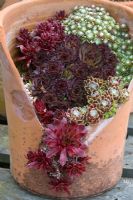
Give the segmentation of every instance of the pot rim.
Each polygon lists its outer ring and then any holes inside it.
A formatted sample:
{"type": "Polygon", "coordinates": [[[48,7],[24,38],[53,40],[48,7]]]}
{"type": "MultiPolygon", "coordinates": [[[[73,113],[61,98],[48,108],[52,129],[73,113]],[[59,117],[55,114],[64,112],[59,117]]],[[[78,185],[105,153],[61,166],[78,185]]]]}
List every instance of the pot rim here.
{"type": "Polygon", "coordinates": [[[124,4],[123,5],[128,7],[132,9],[133,9],[133,1],[127,1],[125,2],[120,2],[120,4],[124,4]]]}
{"type": "MultiPolygon", "coordinates": [[[[55,1],[51,0],[24,0],[20,2],[18,2],[9,6],[5,8],[1,11],[0,12],[0,27],[3,28],[3,24],[4,18],[7,14],[8,15],[9,12],[19,8],[22,6],[28,5],[27,6],[32,4],[33,6],[33,4],[36,5],[39,3],[46,3],[44,2],[48,3],[51,2],[51,3],[55,1]]],[[[93,4],[97,4],[102,5],[104,3],[109,4],[107,5],[111,5],[119,8],[123,8],[127,10],[127,11],[132,13],[132,8],[128,7],[126,7],[122,4],[127,4],[127,2],[119,3],[121,2],[114,2],[106,0],[93,0],[93,4]]],[[[67,0],[67,2],[71,2],[71,0],[67,0]]],[[[61,1],[63,0],[59,0],[58,2],[59,4],[59,1],[63,2],[61,1]]],[[[132,1],[131,3],[133,3],[132,1]]],[[[88,1],[89,3],[89,0],[88,1]]]]}

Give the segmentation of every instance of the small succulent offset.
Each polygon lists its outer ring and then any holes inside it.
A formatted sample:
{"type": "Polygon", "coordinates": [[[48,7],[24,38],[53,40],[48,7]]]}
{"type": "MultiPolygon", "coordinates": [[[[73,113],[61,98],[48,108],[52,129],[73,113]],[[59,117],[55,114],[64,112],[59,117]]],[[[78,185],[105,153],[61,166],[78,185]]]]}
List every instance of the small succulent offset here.
{"type": "Polygon", "coordinates": [[[66,113],[67,118],[71,121],[75,122],[79,124],[85,124],[85,118],[87,111],[87,106],[83,106],[85,107],[75,107],[71,109],[68,109],[66,113]]]}
{"type": "Polygon", "coordinates": [[[128,99],[129,95],[127,88],[129,81],[131,80],[133,71],[131,66],[133,62],[132,52],[133,52],[132,42],[128,34],[126,25],[119,25],[109,14],[104,8],[96,7],[93,4],[92,7],[85,7],[83,6],[77,7],[68,15],[63,11],[57,12],[52,18],[40,23],[31,31],[24,28],[20,30],[17,36],[17,42],[16,46],[18,51],[18,55],[16,59],[16,65],[18,66],[24,82],[26,90],[29,94],[39,120],[44,128],[38,149],[27,153],[27,166],[36,170],[41,170],[45,172],[49,178],[49,185],[58,192],[65,192],[69,193],[69,187],[74,181],[76,177],[80,176],[85,172],[90,159],[87,152],[88,148],[84,143],[88,134],[88,126],[98,125],[102,120],[110,118],[114,116],[121,104],[125,103],[128,99]]]}
{"type": "Polygon", "coordinates": [[[94,104],[90,104],[87,109],[86,118],[85,119],[86,123],[93,124],[97,124],[102,119],[103,113],[98,107],[97,105],[93,103],[94,104]]]}
{"type": "Polygon", "coordinates": [[[34,31],[30,32],[26,29],[25,28],[21,29],[18,36],[17,35],[18,44],[17,46],[20,50],[22,54],[23,55],[19,57],[18,60],[25,60],[28,68],[31,64],[36,64],[36,58],[38,54],[43,58],[47,56],[46,53],[46,51],[51,51],[55,46],[61,42],[64,37],[64,28],[65,27],[61,26],[60,22],[56,20],[51,19],[45,22],[39,23],[36,27],[34,31]],[[41,56],[40,53],[40,52],[42,52],[41,56]]]}

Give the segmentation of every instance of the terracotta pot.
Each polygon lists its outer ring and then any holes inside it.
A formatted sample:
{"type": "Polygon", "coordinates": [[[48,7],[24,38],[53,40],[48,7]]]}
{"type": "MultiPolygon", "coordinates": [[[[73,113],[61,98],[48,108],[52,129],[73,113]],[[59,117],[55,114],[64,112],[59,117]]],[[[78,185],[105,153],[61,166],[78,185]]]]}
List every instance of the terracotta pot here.
{"type": "MultiPolygon", "coordinates": [[[[0,66],[0,116],[6,118],[6,114],[5,103],[3,89],[2,83],[1,72],[1,63],[0,66]]],[[[22,1],[20,0],[0,0],[0,8],[2,9],[14,3],[22,1]]]]}
{"type": "Polygon", "coordinates": [[[114,118],[102,121],[98,126],[93,127],[89,127],[90,130],[88,134],[88,138],[86,142],[89,144],[88,153],[92,157],[91,162],[88,166],[84,175],[76,179],[70,189],[71,194],[69,195],[65,193],[51,191],[48,184],[48,178],[44,172],[28,169],[26,166],[26,155],[29,150],[37,150],[41,137],[42,127],[37,118],[32,105],[26,92],[22,81],[18,71],[16,68],[11,56],[14,56],[15,52],[14,53],[15,37],[20,27],[32,27],[37,22],[47,18],[55,13],[56,11],[65,9],[68,13],[76,5],[89,5],[94,4],[105,7],[119,22],[127,22],[130,28],[130,34],[133,34],[133,28],[132,24],[133,16],[133,12],[130,8],[111,2],[95,0],[63,0],[28,0],[9,7],[2,11],[0,15],[0,58],[2,61],[2,76],[4,84],[4,88],[9,130],[11,157],[11,172],[15,180],[24,188],[35,193],[52,197],[83,197],[96,195],[109,189],[115,186],[120,179],[122,172],[124,148],[128,122],[133,96],[133,83],[131,83],[129,88],[130,94],[130,100],[121,106],[114,118]]]}

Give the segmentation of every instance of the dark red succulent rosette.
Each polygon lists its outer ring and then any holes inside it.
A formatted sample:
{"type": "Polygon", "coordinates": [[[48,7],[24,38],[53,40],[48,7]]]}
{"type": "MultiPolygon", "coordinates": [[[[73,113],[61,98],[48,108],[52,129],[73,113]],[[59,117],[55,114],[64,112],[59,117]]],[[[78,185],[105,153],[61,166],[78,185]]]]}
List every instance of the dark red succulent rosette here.
{"type": "Polygon", "coordinates": [[[55,16],[53,18],[60,21],[65,20],[63,19],[67,18],[67,15],[65,11],[64,10],[60,10],[62,11],[57,12],[55,16]]]}
{"type": "Polygon", "coordinates": [[[59,159],[58,161],[62,167],[63,166],[68,162],[69,158],[72,159],[78,156],[79,157],[86,157],[85,152],[86,146],[81,142],[83,142],[82,139],[83,138],[86,136],[87,132],[86,128],[82,125],[79,125],[75,123],[69,123],[66,118],[61,119],[63,120],[56,120],[52,125],[48,125],[48,126],[45,130],[45,135],[44,140],[43,140],[47,147],[47,157],[50,158],[51,158],[57,155],[59,156],[59,159]]]}
{"type": "Polygon", "coordinates": [[[52,160],[48,159],[45,152],[44,152],[40,150],[39,150],[36,152],[29,151],[27,155],[28,162],[27,165],[29,168],[33,168],[41,170],[48,170],[48,172],[51,168],[52,160]]]}
{"type": "Polygon", "coordinates": [[[74,177],[82,175],[86,168],[86,165],[88,158],[85,152],[87,148],[85,144],[84,143],[84,139],[87,134],[87,130],[85,126],[74,123],[69,122],[66,118],[61,119],[63,120],[54,120],[54,122],[50,124],[48,124],[44,130],[44,132],[41,144],[39,150],[36,152],[28,152],[27,156],[28,162],[27,164],[29,168],[32,168],[46,171],[48,176],[49,176],[50,180],[49,184],[58,191],[65,191],[69,193],[68,187],[72,184],[73,180],[74,177]]]}
{"type": "MultiPolygon", "coordinates": [[[[46,172],[50,180],[49,183],[58,193],[64,191],[69,193],[69,187],[73,182],[75,177],[79,177],[86,171],[86,167],[90,158],[86,155],[87,146],[84,143],[88,133],[85,122],[81,124],[71,121],[67,116],[66,112],[72,108],[78,107],[81,108],[85,106],[87,107],[88,99],[85,87],[85,81],[89,76],[106,80],[111,76],[115,76],[115,69],[118,61],[115,54],[110,49],[107,45],[103,44],[98,45],[93,43],[83,42],[81,40],[78,36],[70,34],[71,35],[66,35],[63,27],[61,21],[67,17],[65,11],[61,11],[52,18],[38,24],[31,32],[26,29],[21,29],[17,37],[17,47],[19,51],[19,55],[16,61],[23,61],[24,68],[23,79],[25,83],[30,82],[32,86],[30,91],[31,95],[34,99],[33,104],[37,115],[44,129],[38,150],[33,152],[29,151],[27,155],[27,166],[36,170],[42,170],[46,172]]],[[[100,118],[100,114],[95,117],[90,116],[95,110],[91,111],[92,105],[88,106],[88,113],[82,117],[86,119],[91,119],[92,122],[99,122],[100,118]]]]}
{"type": "Polygon", "coordinates": [[[39,59],[40,55],[43,59],[43,56],[46,57],[46,55],[50,53],[50,51],[54,49],[55,48],[57,44],[61,43],[64,38],[64,28],[58,20],[51,19],[47,20],[47,21],[39,23],[36,27],[34,31],[30,32],[26,29],[21,29],[17,37],[18,45],[16,46],[20,49],[21,55],[18,59],[19,60],[25,60],[28,68],[31,64],[34,65],[34,61],[36,61],[37,55],[39,59]],[[49,51],[49,53],[47,52],[45,51],[49,51]]]}
{"type": "Polygon", "coordinates": [[[107,44],[102,44],[98,45],[93,43],[93,44],[85,42],[81,45],[79,52],[79,54],[80,60],[88,66],[90,74],[89,75],[97,78],[101,78],[105,80],[108,79],[109,76],[115,76],[115,69],[118,62],[116,55],[114,54],[108,46],[107,44]]]}

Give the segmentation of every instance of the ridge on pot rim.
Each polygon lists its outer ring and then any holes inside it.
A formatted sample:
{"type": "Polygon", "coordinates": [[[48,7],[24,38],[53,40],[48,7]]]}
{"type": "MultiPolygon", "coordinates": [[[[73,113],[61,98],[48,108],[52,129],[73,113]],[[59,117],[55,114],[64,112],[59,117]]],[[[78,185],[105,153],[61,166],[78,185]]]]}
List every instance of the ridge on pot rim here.
{"type": "MultiPolygon", "coordinates": [[[[14,46],[14,39],[20,27],[24,26],[31,27],[37,22],[54,14],[56,11],[66,9],[67,12],[76,5],[89,5],[94,4],[105,7],[120,23],[127,22],[130,28],[131,35],[133,35],[133,29],[132,25],[133,13],[132,9],[110,2],[96,0],[92,1],[84,0],[68,0],[64,1],[34,0],[36,1],[28,0],[25,2],[19,3],[3,10],[0,15],[0,56],[3,65],[2,72],[4,86],[8,120],[9,124],[9,132],[11,151],[11,170],[15,179],[22,187],[40,194],[51,196],[68,197],[68,195],[63,193],[52,193],[48,188],[48,178],[40,172],[31,171],[25,167],[26,161],[25,155],[29,149],[37,149],[40,141],[42,128],[40,123],[36,116],[33,107],[25,90],[24,85],[13,61],[11,57],[16,52],[13,52],[14,46]],[[36,184],[39,179],[40,184],[36,184]]],[[[97,136],[90,145],[89,150],[89,154],[94,156],[87,172],[84,176],[79,179],[72,185],[70,197],[89,196],[102,192],[114,186],[120,178],[122,171],[122,163],[125,139],[128,120],[133,96],[132,83],[131,83],[129,88],[131,96],[129,101],[122,106],[120,108],[114,118],[109,120],[105,121],[93,129],[89,128],[92,136],[94,132],[99,134],[97,136]]]]}
{"type": "Polygon", "coordinates": [[[131,8],[133,7],[133,1],[128,0],[130,1],[124,0],[125,1],[119,0],[109,0],[117,3],[120,3],[131,8]]]}
{"type": "Polygon", "coordinates": [[[126,6],[131,7],[129,8],[133,8],[133,1],[128,1],[124,2],[119,2],[126,6]]]}

